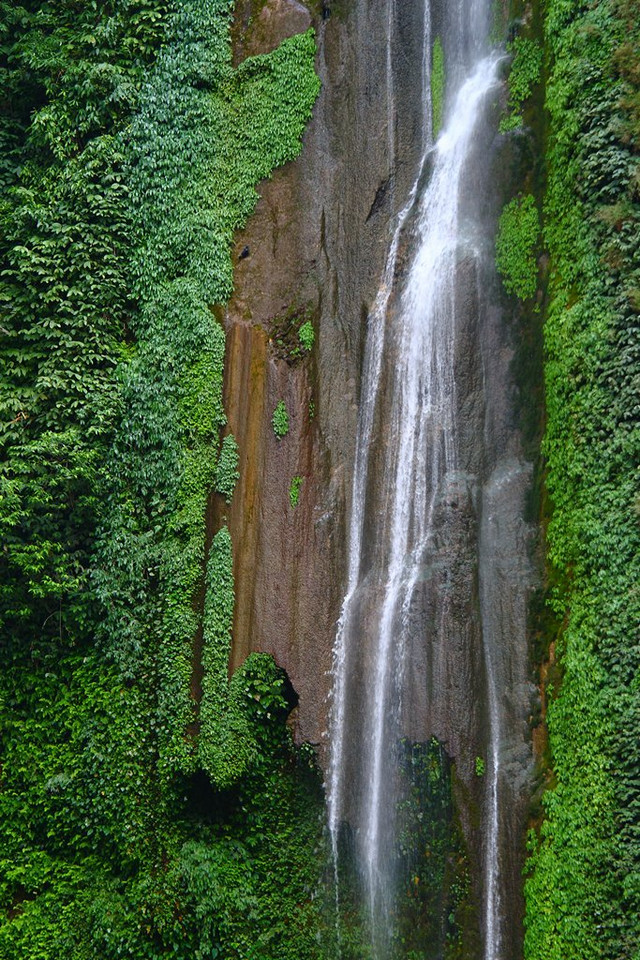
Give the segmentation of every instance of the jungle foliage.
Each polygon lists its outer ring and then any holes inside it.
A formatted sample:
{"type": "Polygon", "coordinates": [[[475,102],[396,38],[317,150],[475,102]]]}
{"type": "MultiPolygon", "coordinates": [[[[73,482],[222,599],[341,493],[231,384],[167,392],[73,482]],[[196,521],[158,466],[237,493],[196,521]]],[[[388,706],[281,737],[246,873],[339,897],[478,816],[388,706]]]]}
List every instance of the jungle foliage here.
{"type": "Polygon", "coordinates": [[[640,535],[639,512],[640,413],[638,375],[640,356],[640,28],[633,0],[549,0],[545,14],[546,104],[548,113],[547,184],[544,213],[544,238],[551,259],[545,331],[547,422],[544,450],[552,511],[548,529],[550,601],[559,626],[554,655],[561,674],[549,694],[548,722],[553,776],[544,800],[546,818],[532,839],[527,885],[526,956],[529,960],[624,960],[640,957],[640,675],[640,535]]]}
{"type": "Polygon", "coordinates": [[[523,300],[533,297],[536,293],[538,282],[537,249],[540,232],[539,217],[534,198],[530,193],[524,196],[513,198],[504,208],[499,221],[496,243],[496,263],[506,289],[523,300]]]}
{"type": "Polygon", "coordinates": [[[293,748],[285,722],[290,705],[285,679],[268,657],[251,658],[235,680],[227,684],[228,620],[233,593],[226,529],[208,544],[205,525],[206,501],[214,486],[230,498],[237,471],[237,451],[228,437],[219,449],[225,421],[221,395],[224,334],[209,307],[227,300],[233,284],[229,243],[256,203],[255,183],[296,154],[318,89],[311,33],[288,39],[273,53],[232,66],[229,38],[231,0],[82,0],[26,0],[22,5],[0,2],[0,235],[2,319],[0,331],[0,625],[3,663],[0,694],[0,958],[45,958],[272,957],[318,956],[319,905],[312,897],[320,860],[320,787],[313,764],[293,748]],[[246,762],[211,752],[232,721],[238,728],[246,762]]]}
{"type": "Polygon", "coordinates": [[[531,96],[536,86],[540,82],[543,57],[543,51],[538,42],[531,37],[519,33],[507,46],[507,50],[512,55],[512,60],[508,80],[508,113],[501,121],[500,128],[502,132],[515,129],[522,125],[522,107],[531,96]]]}

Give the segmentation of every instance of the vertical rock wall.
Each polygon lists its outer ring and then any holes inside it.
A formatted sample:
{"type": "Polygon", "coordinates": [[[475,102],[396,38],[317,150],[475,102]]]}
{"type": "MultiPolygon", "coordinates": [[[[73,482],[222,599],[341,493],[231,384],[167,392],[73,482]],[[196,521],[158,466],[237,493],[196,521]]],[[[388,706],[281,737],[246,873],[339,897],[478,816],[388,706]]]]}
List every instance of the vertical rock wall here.
{"type": "Polygon", "coordinates": [[[323,87],[299,160],[280,169],[262,187],[257,211],[236,243],[235,293],[224,318],[228,334],[225,398],[229,424],[240,446],[240,479],[228,517],[234,545],[236,600],[232,670],[253,650],[270,652],[287,671],[300,699],[295,735],[320,745],[326,722],[332,648],[345,580],[346,521],[352,472],[365,318],[384,264],[393,214],[412,183],[421,147],[422,105],[412,97],[422,70],[422,2],[327,2],[312,15],[294,0],[270,0],[260,8],[249,0],[237,7],[235,58],[266,51],[283,38],[314,22],[319,48],[317,64],[323,87]],[[278,322],[287,315],[311,317],[317,339],[310,357],[290,361],[276,345],[278,322]],[[284,399],[291,420],[288,436],[277,441],[270,424],[274,409],[284,399]],[[288,499],[292,477],[303,476],[299,506],[293,510],[288,499]]]}
{"type": "MultiPolygon", "coordinates": [[[[286,669],[300,700],[295,717],[295,736],[325,748],[332,648],[346,580],[346,541],[366,319],[382,274],[395,214],[406,200],[423,151],[425,105],[417,95],[424,67],[422,0],[328,0],[310,12],[293,0],[238,4],[235,58],[257,54],[313,22],[317,32],[322,89],[300,159],[279,170],[262,186],[257,212],[236,242],[235,293],[224,318],[228,333],[225,399],[230,427],[240,447],[240,480],[227,515],[234,545],[236,604],[231,670],[253,650],[269,652],[286,669]],[[313,321],[316,341],[310,356],[296,356],[296,327],[304,317],[313,321]],[[289,434],[278,441],[271,427],[272,412],[283,399],[290,417],[289,434]],[[291,479],[303,477],[299,505],[293,509],[289,497],[291,479]]],[[[522,839],[531,781],[529,714],[533,712],[526,643],[527,598],[534,580],[534,528],[523,519],[531,478],[518,426],[518,389],[513,370],[518,330],[503,308],[498,282],[465,274],[465,261],[460,263],[460,329],[456,331],[455,375],[459,386],[462,464],[442,498],[440,531],[422,592],[415,596],[410,687],[406,708],[406,735],[418,742],[436,736],[453,762],[456,806],[467,844],[476,902],[482,901],[484,783],[476,772],[476,758],[487,758],[488,720],[486,661],[482,643],[498,635],[505,639],[494,663],[505,743],[500,859],[506,882],[504,948],[515,957],[520,953],[522,839]],[[436,619],[444,624],[431,650],[421,640],[436,619]]],[[[467,184],[464,202],[487,227],[487,259],[493,256],[490,240],[499,209],[519,176],[516,151],[497,142],[497,115],[477,143],[477,165],[485,174],[467,184]]],[[[441,34],[448,61],[447,20],[457,12],[436,2],[431,6],[432,30],[441,34]]],[[[372,472],[372,484],[381,485],[382,462],[372,472]]]]}

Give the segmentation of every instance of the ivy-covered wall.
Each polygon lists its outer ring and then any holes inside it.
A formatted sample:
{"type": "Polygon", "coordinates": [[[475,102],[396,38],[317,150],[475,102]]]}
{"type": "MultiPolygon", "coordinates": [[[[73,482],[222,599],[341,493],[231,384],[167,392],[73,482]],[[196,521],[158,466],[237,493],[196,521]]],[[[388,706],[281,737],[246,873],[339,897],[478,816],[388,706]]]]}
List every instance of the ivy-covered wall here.
{"type": "Polygon", "coordinates": [[[0,392],[0,619],[2,667],[0,674],[0,958],[291,957],[320,956],[321,899],[314,896],[324,855],[321,832],[322,793],[312,757],[293,748],[285,721],[292,702],[286,679],[267,656],[254,656],[227,685],[229,611],[233,603],[229,540],[224,527],[210,546],[204,521],[208,499],[216,484],[227,499],[232,495],[237,456],[232,438],[225,438],[221,395],[224,335],[210,307],[226,302],[232,287],[231,240],[256,203],[255,183],[296,154],[318,90],[312,33],[293,37],[268,56],[254,57],[232,69],[229,40],[231,0],[115,0],[0,3],[1,355],[0,392]],[[221,753],[217,745],[230,729],[237,749],[221,753]]]}
{"type": "Polygon", "coordinates": [[[638,471],[640,448],[640,29],[634,0],[550,0],[527,11],[514,44],[509,115],[502,129],[518,130],[523,105],[526,122],[533,120],[531,92],[544,79],[546,116],[538,163],[527,181],[543,208],[542,273],[532,255],[537,243],[537,204],[530,193],[515,200],[504,210],[496,257],[508,288],[523,298],[532,297],[541,280],[545,281],[544,322],[546,425],[544,444],[548,560],[547,575],[548,614],[539,623],[547,644],[547,662],[543,668],[549,748],[542,760],[546,775],[543,811],[530,835],[526,887],[526,960],[627,960],[640,957],[640,671],[640,487],[638,471]],[[530,72],[534,83],[522,85],[530,72]]]}

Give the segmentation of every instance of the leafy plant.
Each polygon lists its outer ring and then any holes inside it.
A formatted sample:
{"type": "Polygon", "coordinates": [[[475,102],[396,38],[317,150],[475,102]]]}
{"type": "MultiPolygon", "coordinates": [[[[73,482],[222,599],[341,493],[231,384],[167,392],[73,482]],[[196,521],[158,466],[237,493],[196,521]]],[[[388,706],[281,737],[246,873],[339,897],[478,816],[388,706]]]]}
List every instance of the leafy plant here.
{"type": "Polygon", "coordinates": [[[290,504],[294,510],[297,506],[299,501],[301,488],[304,479],[300,476],[294,476],[291,481],[289,493],[290,504]]]}
{"type": "Polygon", "coordinates": [[[502,276],[505,288],[523,300],[535,295],[538,275],[536,253],[540,232],[539,217],[534,197],[529,194],[522,197],[516,197],[507,204],[500,217],[496,242],[496,261],[498,270],[502,276]]]}
{"type": "Polygon", "coordinates": [[[275,437],[279,440],[285,437],[289,431],[289,416],[284,401],[280,400],[274,410],[271,423],[275,437]]]}
{"type": "Polygon", "coordinates": [[[216,491],[224,496],[227,503],[230,503],[239,476],[238,467],[239,458],[237,442],[232,434],[228,434],[223,440],[220,451],[216,472],[216,491]]]}
{"type": "Polygon", "coordinates": [[[543,57],[543,52],[539,43],[535,40],[526,36],[519,35],[506,47],[513,57],[508,80],[509,95],[508,100],[508,115],[502,119],[500,126],[502,132],[517,128],[522,124],[521,111],[524,103],[530,98],[535,87],[540,82],[543,57]]]}
{"type": "Polygon", "coordinates": [[[301,326],[298,333],[300,343],[304,351],[310,352],[314,346],[315,340],[315,334],[313,326],[310,320],[306,320],[301,326]]]}

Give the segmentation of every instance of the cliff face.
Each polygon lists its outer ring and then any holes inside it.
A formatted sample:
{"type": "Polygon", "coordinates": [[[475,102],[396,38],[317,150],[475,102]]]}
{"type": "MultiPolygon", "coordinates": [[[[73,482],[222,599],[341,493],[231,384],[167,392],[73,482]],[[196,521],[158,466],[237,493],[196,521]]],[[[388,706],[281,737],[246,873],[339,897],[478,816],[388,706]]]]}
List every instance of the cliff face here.
{"type": "MultiPolygon", "coordinates": [[[[392,215],[410,187],[421,145],[421,103],[410,94],[422,84],[421,4],[382,4],[373,9],[362,3],[326,5],[316,23],[322,91],[306,134],[303,158],[279,171],[260,188],[261,198],[255,215],[236,241],[235,291],[224,318],[228,333],[225,397],[230,426],[241,450],[240,479],[229,515],[235,554],[236,609],[232,668],[236,667],[252,649],[271,652],[286,669],[301,700],[296,725],[298,737],[320,745],[326,724],[332,648],[345,582],[346,521],[353,464],[364,325],[384,264],[392,215]],[[305,317],[313,321],[317,341],[310,358],[290,357],[298,345],[296,330],[305,317]],[[270,423],[278,401],[284,400],[290,419],[289,435],[277,441],[270,423]],[[303,477],[299,506],[291,508],[289,494],[293,476],[303,477]],[[277,345],[284,329],[292,328],[284,345],[277,345]]],[[[236,56],[266,49],[276,36],[299,29],[304,16],[297,2],[266,4],[236,45],[236,56]]]]}
{"type": "MultiPolygon", "coordinates": [[[[325,758],[332,647],[346,585],[347,538],[366,322],[382,276],[394,221],[417,175],[424,144],[424,7],[422,2],[326,4],[315,20],[322,91],[306,134],[303,154],[261,186],[257,212],[236,241],[235,289],[224,318],[228,335],[224,403],[241,453],[240,478],[228,516],[233,541],[236,602],[231,670],[235,670],[252,650],[270,652],[289,675],[300,701],[295,716],[295,737],[319,745],[325,758]],[[278,440],[271,426],[272,413],[282,399],[289,414],[289,434],[278,440]],[[317,339],[310,355],[298,350],[297,329],[311,318],[317,339]],[[303,477],[299,505],[290,505],[290,482],[303,477]]],[[[530,148],[526,137],[508,139],[496,133],[505,90],[488,124],[478,135],[461,201],[470,222],[481,224],[486,246],[479,275],[471,258],[458,264],[454,370],[462,454],[459,471],[448,479],[437,502],[433,537],[411,613],[409,681],[403,719],[405,735],[417,743],[436,736],[455,766],[455,814],[463,826],[477,903],[483,899],[484,780],[478,776],[476,758],[488,757],[488,678],[483,643],[495,643],[494,679],[498,687],[500,723],[504,732],[500,841],[506,951],[520,952],[522,840],[532,781],[531,717],[537,712],[529,665],[527,603],[536,581],[536,528],[527,512],[534,466],[522,432],[522,410],[528,403],[517,368],[521,335],[514,303],[506,300],[493,271],[493,242],[499,210],[520,184],[530,148]],[[425,646],[435,623],[444,624],[425,646]]],[[[273,37],[299,29],[305,17],[298,3],[267,3],[237,35],[236,58],[268,49],[273,37]]],[[[377,413],[366,532],[368,564],[376,565],[376,512],[384,510],[386,419],[383,405],[377,413]]],[[[445,64],[459,65],[465,53],[451,47],[453,10],[432,4],[432,35],[442,38],[445,64]]],[[[367,651],[363,648],[363,663],[354,668],[349,711],[362,719],[371,689],[367,681],[367,651]]],[[[394,283],[402,284],[413,242],[410,229],[402,241],[394,283]]],[[[348,748],[355,766],[367,731],[362,729],[348,748]]]]}

